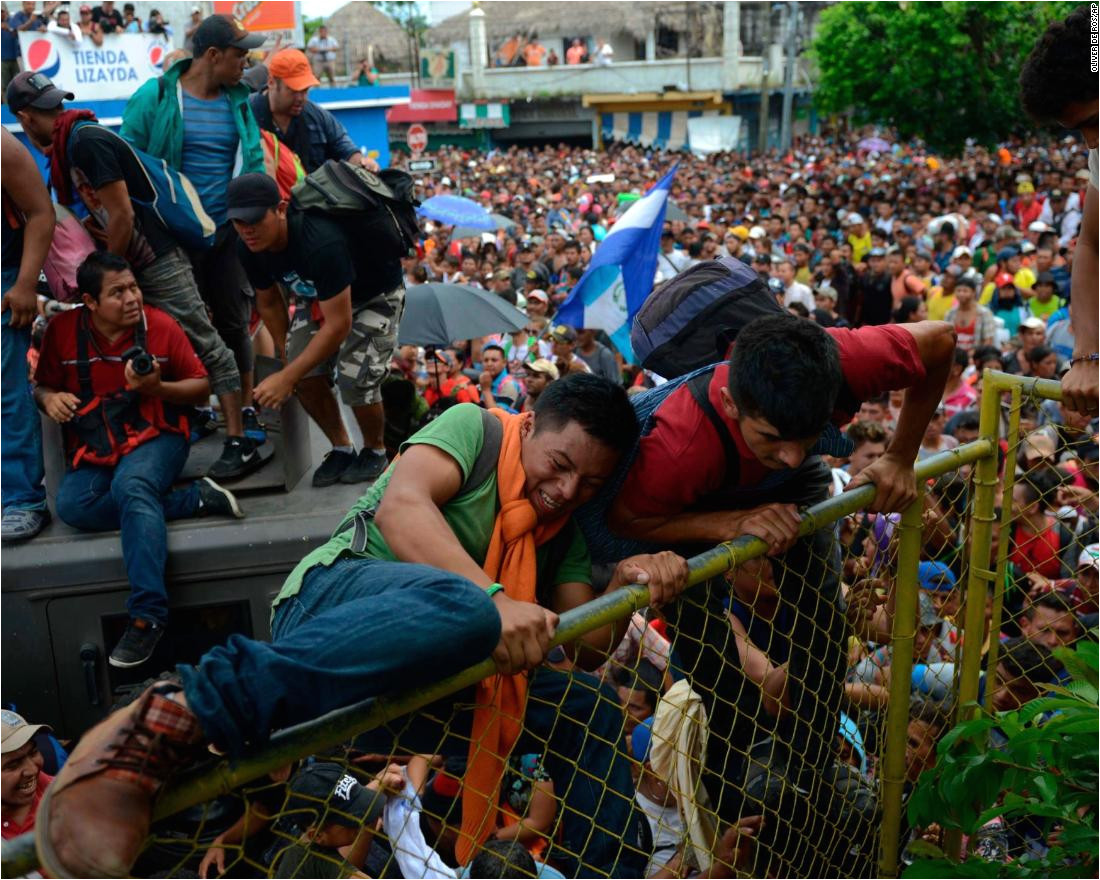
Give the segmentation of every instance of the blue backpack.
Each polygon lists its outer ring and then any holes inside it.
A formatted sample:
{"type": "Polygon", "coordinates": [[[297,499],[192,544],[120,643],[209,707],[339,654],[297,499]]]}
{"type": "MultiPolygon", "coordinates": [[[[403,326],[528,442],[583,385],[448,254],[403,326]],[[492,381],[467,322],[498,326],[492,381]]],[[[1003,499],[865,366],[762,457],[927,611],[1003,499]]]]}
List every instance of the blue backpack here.
{"type": "Polygon", "coordinates": [[[167,161],[150,155],[130,144],[119,135],[98,123],[83,121],[73,126],[68,147],[71,155],[73,140],[80,130],[90,125],[95,125],[107,131],[134,155],[143,171],[153,195],[152,199],[139,199],[131,190],[130,197],[132,201],[152,211],[182,247],[191,250],[199,250],[212,247],[216,230],[215,222],[206,214],[196,189],[186,176],[169,165],[167,161]]]}

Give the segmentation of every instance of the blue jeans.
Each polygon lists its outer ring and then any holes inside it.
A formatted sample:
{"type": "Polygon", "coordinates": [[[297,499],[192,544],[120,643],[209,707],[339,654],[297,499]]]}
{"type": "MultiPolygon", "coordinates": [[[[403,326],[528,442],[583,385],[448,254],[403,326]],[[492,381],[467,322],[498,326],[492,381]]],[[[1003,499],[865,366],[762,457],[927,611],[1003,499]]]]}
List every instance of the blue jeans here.
{"type": "Polygon", "coordinates": [[[198,485],[193,483],[184,489],[172,490],[172,486],[182,470],[189,451],[188,439],[182,435],[165,433],[141,445],[121,459],[115,468],[89,465],[67,470],[57,494],[56,505],[58,516],[73,528],[91,531],[120,529],[123,556],[131,591],[127,606],[130,616],[164,624],[169,614],[164,575],[167,553],[166,521],[195,515],[199,505],[198,485]]]}
{"type": "MultiPolygon", "coordinates": [[[[33,397],[28,375],[27,355],[31,344],[31,327],[10,328],[11,310],[5,310],[0,318],[0,447],[0,499],[3,508],[46,510],[46,493],[43,485],[44,473],[40,416],[33,397]]],[[[1,289],[6,293],[17,278],[18,270],[4,270],[1,289]]]]}
{"type": "MultiPolygon", "coordinates": [[[[271,644],[233,635],[225,646],[208,651],[197,667],[180,666],[187,701],[211,741],[236,756],[247,743],[262,744],[273,730],[304,722],[355,702],[428,684],[479,662],[491,654],[500,637],[500,615],[482,589],[460,576],[422,565],[348,558],[308,571],[298,596],[280,603],[274,615],[271,644]]],[[[556,791],[566,804],[562,821],[563,845],[552,856],[576,873],[583,864],[607,872],[614,869],[633,814],[633,789],[628,760],[621,748],[624,715],[614,692],[593,677],[542,668],[532,675],[523,733],[515,753],[542,753],[556,791]]],[[[466,753],[471,720],[469,690],[363,736],[357,743],[376,752],[410,751],[466,753]]],[[[624,875],[640,876],[645,860],[624,875]]]]}

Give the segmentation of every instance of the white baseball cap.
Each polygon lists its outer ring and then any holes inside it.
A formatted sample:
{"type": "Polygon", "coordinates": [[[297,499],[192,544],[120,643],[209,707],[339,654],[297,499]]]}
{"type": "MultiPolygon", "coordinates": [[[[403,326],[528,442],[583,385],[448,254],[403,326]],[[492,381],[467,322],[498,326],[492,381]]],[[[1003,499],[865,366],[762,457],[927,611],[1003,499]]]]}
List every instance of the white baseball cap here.
{"type": "Polygon", "coordinates": [[[1093,543],[1085,547],[1080,554],[1077,566],[1079,568],[1090,566],[1100,569],[1100,543],[1093,543]]]}
{"type": "Polygon", "coordinates": [[[759,240],[765,238],[767,234],[763,227],[759,226],[753,226],[749,231],[749,239],[754,240],[759,240]]]}
{"type": "Polygon", "coordinates": [[[862,216],[857,213],[849,213],[845,219],[846,225],[853,225],[860,224],[864,222],[862,216]]]}
{"type": "Polygon", "coordinates": [[[1052,230],[1048,225],[1041,221],[1037,220],[1028,225],[1028,231],[1042,233],[1052,230]]]}
{"type": "Polygon", "coordinates": [[[965,246],[957,246],[952,253],[952,259],[958,259],[963,256],[972,257],[973,255],[971,249],[965,246]]]}

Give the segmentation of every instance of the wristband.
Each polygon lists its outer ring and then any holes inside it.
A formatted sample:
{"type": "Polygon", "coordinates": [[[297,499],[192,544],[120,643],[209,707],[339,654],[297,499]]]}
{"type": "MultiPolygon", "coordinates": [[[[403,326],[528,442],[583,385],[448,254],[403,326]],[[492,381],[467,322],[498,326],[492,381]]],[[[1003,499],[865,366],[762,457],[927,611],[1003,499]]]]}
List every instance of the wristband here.
{"type": "Polygon", "coordinates": [[[492,583],[489,587],[485,588],[485,594],[491,598],[496,594],[504,590],[503,584],[498,583],[492,583]]]}
{"type": "Polygon", "coordinates": [[[1092,354],[1076,356],[1072,357],[1069,362],[1071,366],[1079,362],[1095,362],[1100,361],[1100,353],[1092,353],[1092,354]]]}

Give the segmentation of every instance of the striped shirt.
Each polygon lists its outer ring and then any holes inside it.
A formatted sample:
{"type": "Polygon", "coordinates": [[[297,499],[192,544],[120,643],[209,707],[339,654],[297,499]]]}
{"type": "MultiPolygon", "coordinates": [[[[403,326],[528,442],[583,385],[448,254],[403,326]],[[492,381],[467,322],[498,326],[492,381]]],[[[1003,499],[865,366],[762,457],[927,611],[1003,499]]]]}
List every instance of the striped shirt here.
{"type": "Polygon", "coordinates": [[[199,99],[183,91],[183,114],[184,130],[182,171],[195,187],[207,214],[219,226],[225,222],[227,209],[226,191],[234,169],[239,139],[237,128],[234,122],[228,96],[223,95],[213,100],[199,99]]]}

